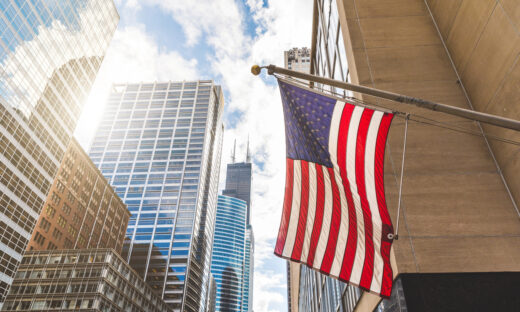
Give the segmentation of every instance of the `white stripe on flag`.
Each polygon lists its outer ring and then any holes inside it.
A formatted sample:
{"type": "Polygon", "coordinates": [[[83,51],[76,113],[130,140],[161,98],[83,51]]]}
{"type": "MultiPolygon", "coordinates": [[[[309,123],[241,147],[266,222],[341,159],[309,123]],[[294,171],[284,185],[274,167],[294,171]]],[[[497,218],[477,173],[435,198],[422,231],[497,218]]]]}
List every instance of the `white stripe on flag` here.
{"type": "Polygon", "coordinates": [[[335,106],[332,116],[329,138],[329,152],[333,166],[334,178],[339,191],[341,204],[341,216],[340,225],[333,262],[330,270],[330,274],[337,277],[339,276],[343,260],[346,247],[349,228],[348,213],[348,206],[339,168],[337,156],[338,140],[338,136],[341,119],[345,105],[346,104],[338,101],[335,106]]]}
{"type": "Polygon", "coordinates": [[[383,116],[383,113],[379,111],[375,111],[372,117],[369,127],[367,135],[365,155],[365,178],[367,198],[372,216],[374,251],[374,267],[371,285],[370,289],[378,294],[381,290],[381,284],[383,272],[383,267],[384,263],[380,251],[381,245],[382,225],[376,193],[375,178],[374,174],[375,170],[375,152],[379,127],[383,116]]]}
{"type": "Polygon", "coordinates": [[[294,178],[292,194],[293,194],[292,201],[291,211],[285,243],[282,255],[286,257],[291,257],[295,241],[298,223],[299,214],[301,198],[301,160],[294,160],[293,164],[293,174],[294,178]]]}
{"type": "Polygon", "coordinates": [[[359,285],[363,268],[365,255],[365,231],[362,207],[356,183],[356,150],[359,124],[364,108],[356,106],[353,111],[348,132],[346,156],[347,176],[349,181],[356,213],[357,225],[357,244],[353,266],[350,281],[354,284],[359,285]]]}
{"type": "Polygon", "coordinates": [[[321,166],[323,171],[324,189],[324,202],[323,221],[321,230],[317,246],[316,251],[313,267],[320,270],[324,256],[330,232],[330,228],[331,222],[333,205],[332,192],[332,187],[330,177],[326,166],[321,166]]]}
{"type": "Polygon", "coordinates": [[[314,224],[314,220],[316,211],[317,180],[316,173],[316,165],[313,163],[309,163],[309,197],[308,210],[305,233],[300,260],[305,263],[307,262],[308,254],[311,241],[311,236],[314,224]]]}

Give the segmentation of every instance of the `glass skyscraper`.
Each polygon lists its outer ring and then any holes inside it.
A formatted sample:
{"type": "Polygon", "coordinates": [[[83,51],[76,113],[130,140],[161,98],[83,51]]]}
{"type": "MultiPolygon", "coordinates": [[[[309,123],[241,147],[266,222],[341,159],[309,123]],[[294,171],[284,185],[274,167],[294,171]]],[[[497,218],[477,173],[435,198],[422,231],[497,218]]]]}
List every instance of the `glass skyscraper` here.
{"type": "Polygon", "coordinates": [[[119,17],[112,0],[70,0],[56,1],[34,0],[1,0],[0,6],[0,221],[0,309],[3,303],[45,200],[76,125],[84,103],[117,25],[119,17]]]}
{"type": "Polygon", "coordinates": [[[224,100],[221,88],[210,81],[125,84],[114,85],[101,122],[97,130],[89,155],[123,200],[132,214],[127,232],[127,240],[123,248],[123,256],[138,273],[174,310],[191,311],[204,310],[207,300],[216,206],[223,130],[222,119],[224,100]]]}
{"type": "Polygon", "coordinates": [[[246,219],[247,203],[243,200],[236,198],[227,196],[219,195],[218,199],[212,260],[211,271],[214,277],[217,286],[216,297],[216,311],[237,312],[242,310],[243,283],[245,271],[244,265],[246,253],[246,219]]]}
{"type": "MultiPolygon", "coordinates": [[[[226,186],[222,193],[224,195],[240,199],[246,202],[247,206],[246,215],[245,242],[245,251],[243,264],[241,285],[242,289],[241,312],[252,311],[252,300],[253,278],[254,268],[253,264],[254,258],[254,238],[253,229],[251,225],[251,202],[252,180],[252,166],[249,151],[249,141],[248,143],[246,161],[244,162],[235,163],[235,151],[233,151],[233,163],[227,165],[226,186]]],[[[228,253],[231,257],[232,252],[228,253]]]]}

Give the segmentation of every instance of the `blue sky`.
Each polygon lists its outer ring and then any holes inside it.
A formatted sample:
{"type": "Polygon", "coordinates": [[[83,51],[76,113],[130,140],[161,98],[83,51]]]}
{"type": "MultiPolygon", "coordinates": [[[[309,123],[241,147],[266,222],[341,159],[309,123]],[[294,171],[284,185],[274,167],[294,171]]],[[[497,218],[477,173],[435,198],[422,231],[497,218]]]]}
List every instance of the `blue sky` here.
{"type": "Polygon", "coordinates": [[[229,160],[233,141],[237,139],[237,161],[245,159],[245,147],[249,135],[254,166],[252,209],[252,222],[255,234],[255,265],[253,307],[256,312],[273,311],[287,311],[285,261],[274,256],[274,244],[280,219],[285,179],[285,152],[283,120],[279,93],[274,79],[263,74],[261,78],[251,75],[250,68],[253,64],[275,64],[283,66],[283,51],[295,47],[310,46],[312,17],[312,0],[246,0],[242,1],[226,0],[167,1],[163,0],[115,0],[121,19],[80,120],[75,135],[87,151],[93,134],[94,126],[99,120],[106,96],[112,83],[125,82],[212,79],[223,87],[225,95],[225,131],[220,181],[225,180],[225,165],[229,160]]]}

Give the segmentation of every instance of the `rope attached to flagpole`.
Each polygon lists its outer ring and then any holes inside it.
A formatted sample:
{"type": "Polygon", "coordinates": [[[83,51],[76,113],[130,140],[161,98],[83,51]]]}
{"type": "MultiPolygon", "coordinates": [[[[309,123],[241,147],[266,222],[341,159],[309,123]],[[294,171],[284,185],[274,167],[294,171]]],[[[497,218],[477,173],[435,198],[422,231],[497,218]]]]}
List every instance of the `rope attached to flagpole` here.
{"type": "Polygon", "coordinates": [[[405,123],[404,138],[403,147],[402,160],[401,167],[400,180],[399,189],[398,202],[397,213],[396,226],[395,233],[393,234],[388,234],[388,238],[398,240],[399,225],[400,213],[402,198],[402,193],[403,179],[404,173],[405,157],[407,138],[408,121],[411,114],[407,114],[405,118],[405,123]]]}

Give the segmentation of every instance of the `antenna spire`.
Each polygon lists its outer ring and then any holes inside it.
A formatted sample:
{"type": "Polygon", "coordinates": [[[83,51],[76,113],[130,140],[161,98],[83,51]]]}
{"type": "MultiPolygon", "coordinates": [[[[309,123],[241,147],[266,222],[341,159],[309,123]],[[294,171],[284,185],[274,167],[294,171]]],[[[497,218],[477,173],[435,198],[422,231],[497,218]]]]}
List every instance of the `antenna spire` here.
{"type": "Polygon", "coordinates": [[[251,162],[251,158],[249,146],[249,133],[248,136],[247,144],[246,159],[246,163],[250,163],[251,162]]]}
{"type": "Polygon", "coordinates": [[[232,152],[231,159],[232,163],[235,163],[235,158],[236,160],[235,156],[236,150],[236,138],[234,141],[234,144],[232,152]]]}

